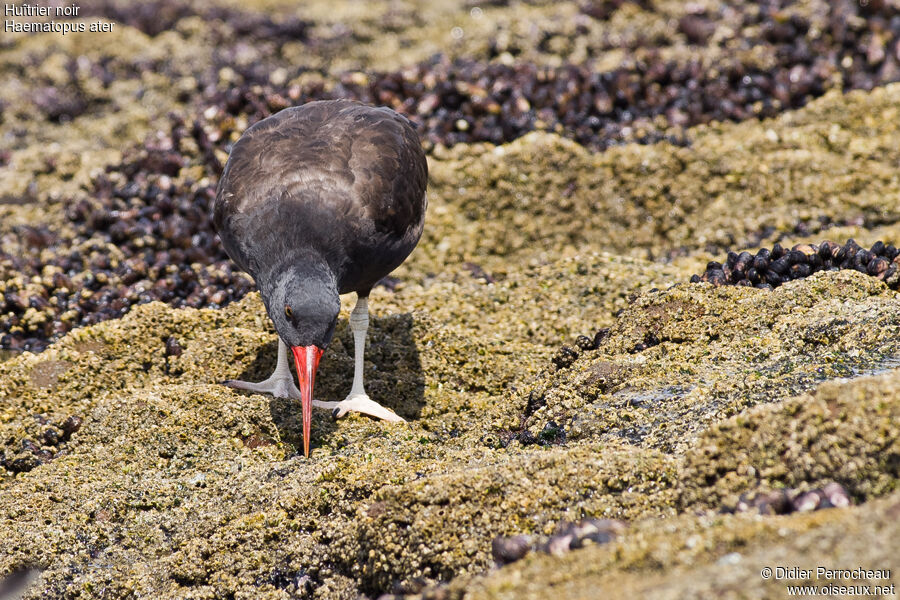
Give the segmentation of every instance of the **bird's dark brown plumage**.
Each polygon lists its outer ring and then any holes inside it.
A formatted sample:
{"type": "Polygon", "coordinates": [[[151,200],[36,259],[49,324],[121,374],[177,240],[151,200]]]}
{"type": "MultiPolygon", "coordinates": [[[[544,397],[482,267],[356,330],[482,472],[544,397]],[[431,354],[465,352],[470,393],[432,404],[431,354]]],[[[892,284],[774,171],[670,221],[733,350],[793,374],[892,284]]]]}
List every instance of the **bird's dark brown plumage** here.
{"type": "Polygon", "coordinates": [[[414,248],[422,232],[426,207],[427,164],[418,137],[408,121],[389,109],[375,108],[349,101],[323,101],[287,109],[251,126],[234,146],[218,188],[214,211],[215,224],[228,254],[259,282],[289,261],[304,259],[310,254],[321,256],[335,275],[340,294],[355,291],[365,296],[376,282],[398,266],[414,248]]]}
{"type": "Polygon", "coordinates": [[[230,380],[228,386],[302,399],[304,454],[309,455],[315,374],[322,354],[332,340],[340,310],[340,293],[357,292],[357,303],[348,320],[354,339],[354,380],[347,399],[327,405],[336,417],[353,410],[398,423],[404,419],[368,398],[363,385],[363,357],[368,321],[368,295],[373,285],[407,258],[422,234],[426,205],[427,164],[418,138],[408,120],[389,109],[375,108],[348,101],[315,102],[282,111],[250,127],[233,147],[218,188],[213,218],[228,254],[254,277],[280,342],[275,369],[271,377],[260,383],[230,380]],[[299,387],[292,386],[286,349],[293,353],[299,387]]]}

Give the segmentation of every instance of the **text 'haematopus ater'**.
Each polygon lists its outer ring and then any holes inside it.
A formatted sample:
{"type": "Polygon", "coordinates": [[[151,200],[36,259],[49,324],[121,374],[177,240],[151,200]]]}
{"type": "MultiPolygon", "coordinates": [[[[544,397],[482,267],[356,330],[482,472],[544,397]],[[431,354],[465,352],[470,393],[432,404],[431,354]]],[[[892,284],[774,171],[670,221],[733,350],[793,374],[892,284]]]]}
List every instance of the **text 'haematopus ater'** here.
{"type": "Polygon", "coordinates": [[[348,100],[314,102],[282,111],[251,126],[234,145],[218,186],[213,219],[229,257],[254,278],[279,338],[277,365],[272,376],[259,384],[234,380],[225,382],[232,387],[302,399],[304,454],[309,455],[311,406],[331,409],[337,418],[353,410],[391,421],[404,419],[370,399],[363,389],[363,358],[368,320],[367,298],[373,286],[405,260],[422,235],[426,206],[427,163],[418,136],[408,120],[388,108],[375,108],[348,100]],[[354,379],[348,398],[339,402],[313,401],[314,380],[320,357],[332,339],[340,307],[339,294],[357,292],[357,301],[349,320],[355,343],[354,379]],[[288,345],[293,352],[300,388],[293,385],[287,358],[288,345]]]}

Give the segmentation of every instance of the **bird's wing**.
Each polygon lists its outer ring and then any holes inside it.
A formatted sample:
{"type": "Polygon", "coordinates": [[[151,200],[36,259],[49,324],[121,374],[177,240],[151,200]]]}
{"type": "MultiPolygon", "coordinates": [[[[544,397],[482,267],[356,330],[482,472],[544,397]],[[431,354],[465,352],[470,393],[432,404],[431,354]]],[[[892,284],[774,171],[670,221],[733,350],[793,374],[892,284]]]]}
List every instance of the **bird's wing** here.
{"type": "Polygon", "coordinates": [[[409,122],[398,114],[384,109],[357,111],[354,117],[356,135],[352,137],[348,167],[355,177],[352,196],[355,203],[364,208],[376,232],[403,238],[411,228],[418,228],[424,216],[425,205],[424,196],[427,180],[427,163],[417,135],[409,122]]]}
{"type": "Polygon", "coordinates": [[[351,101],[315,102],[284,110],[251,126],[234,146],[220,182],[214,207],[214,221],[229,255],[246,270],[243,246],[260,236],[254,215],[267,215],[266,222],[294,233],[303,230],[304,222],[338,222],[398,241],[419,236],[424,217],[427,164],[418,137],[408,121],[391,110],[373,108],[351,101]]]}

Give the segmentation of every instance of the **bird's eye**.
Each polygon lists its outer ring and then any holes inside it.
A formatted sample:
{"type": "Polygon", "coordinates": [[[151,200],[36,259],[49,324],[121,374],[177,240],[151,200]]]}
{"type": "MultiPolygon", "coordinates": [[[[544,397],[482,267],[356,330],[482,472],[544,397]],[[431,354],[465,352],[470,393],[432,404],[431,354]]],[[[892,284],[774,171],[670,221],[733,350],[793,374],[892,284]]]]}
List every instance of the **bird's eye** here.
{"type": "Polygon", "coordinates": [[[292,310],[290,306],[286,305],[284,309],[285,315],[290,318],[293,315],[292,310]]]}

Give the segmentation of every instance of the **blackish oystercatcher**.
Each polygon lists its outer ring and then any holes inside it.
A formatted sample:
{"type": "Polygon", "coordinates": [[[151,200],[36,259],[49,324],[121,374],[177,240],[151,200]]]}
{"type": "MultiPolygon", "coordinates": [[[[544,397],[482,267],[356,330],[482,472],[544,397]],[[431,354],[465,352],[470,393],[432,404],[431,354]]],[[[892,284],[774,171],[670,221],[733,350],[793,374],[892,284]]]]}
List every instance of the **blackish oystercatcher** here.
{"type": "Polygon", "coordinates": [[[337,418],[352,410],[390,421],[400,422],[404,419],[370,399],[363,389],[363,360],[368,320],[367,298],[373,286],[403,262],[417,244],[423,230],[426,207],[427,162],[418,137],[409,121],[389,108],[376,108],[345,100],[313,102],[284,110],[251,126],[234,145],[218,186],[213,219],[228,255],[254,278],[279,338],[277,365],[272,376],[259,384],[234,380],[225,382],[231,387],[302,399],[304,454],[309,455],[311,406],[331,409],[337,418]],[[314,379],[321,355],[332,339],[340,307],[339,294],[357,292],[357,301],[349,320],[355,343],[354,379],[348,398],[339,402],[313,401],[314,379]],[[300,388],[293,385],[287,358],[288,345],[293,352],[300,388]]]}

